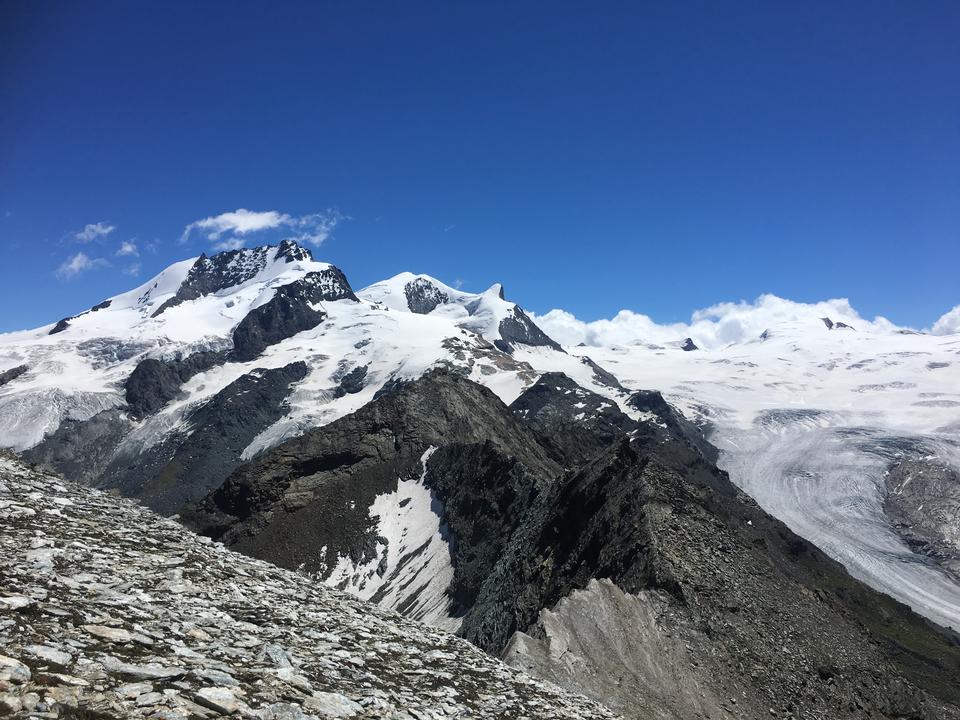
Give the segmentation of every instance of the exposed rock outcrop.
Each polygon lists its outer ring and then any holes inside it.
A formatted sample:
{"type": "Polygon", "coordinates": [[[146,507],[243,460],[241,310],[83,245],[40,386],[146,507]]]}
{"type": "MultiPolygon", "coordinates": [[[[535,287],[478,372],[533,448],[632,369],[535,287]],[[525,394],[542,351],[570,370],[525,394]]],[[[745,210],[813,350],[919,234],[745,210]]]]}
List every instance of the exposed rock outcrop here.
{"type": "Polygon", "coordinates": [[[514,306],[511,314],[500,321],[499,328],[500,339],[496,340],[494,344],[501,350],[508,353],[513,352],[515,344],[519,343],[531,346],[546,346],[563,353],[561,346],[543,332],[526,314],[519,306],[514,306]]]}
{"type": "Polygon", "coordinates": [[[430,281],[424,278],[417,278],[403,286],[408,305],[411,312],[421,314],[430,314],[436,307],[449,301],[448,295],[430,281]]]}
{"type": "Polygon", "coordinates": [[[0,387],[5,385],[26,373],[29,369],[27,365],[19,365],[2,372],[0,372],[0,387]]]}
{"type": "Polygon", "coordinates": [[[140,419],[156,412],[179,394],[181,385],[198,373],[206,371],[226,361],[228,353],[216,351],[205,351],[192,354],[182,359],[162,360],[151,358],[145,359],[140,362],[125,382],[125,397],[133,417],[140,419]]]}
{"type": "Polygon", "coordinates": [[[250,311],[238,324],[233,332],[234,347],[230,358],[239,361],[249,361],[260,355],[265,348],[320,324],[327,315],[322,311],[311,307],[321,302],[346,299],[357,300],[341,271],[332,267],[327,270],[309,273],[297,281],[280,287],[268,302],[250,311]]]}
{"type": "Polygon", "coordinates": [[[175,513],[187,502],[197,501],[220,484],[241,461],[241,454],[259,433],[287,413],[286,400],[293,384],[305,377],[308,371],[306,363],[298,361],[279,368],[253,370],[234,381],[189,413],[181,427],[144,452],[125,453],[122,447],[96,481],[98,487],[116,489],[125,495],[137,498],[161,513],[175,513]]]}

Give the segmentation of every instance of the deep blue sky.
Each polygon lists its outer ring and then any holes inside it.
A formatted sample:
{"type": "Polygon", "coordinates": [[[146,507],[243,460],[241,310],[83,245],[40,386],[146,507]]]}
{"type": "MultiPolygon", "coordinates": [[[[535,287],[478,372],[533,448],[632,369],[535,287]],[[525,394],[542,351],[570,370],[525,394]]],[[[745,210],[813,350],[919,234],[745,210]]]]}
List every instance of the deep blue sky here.
{"type": "Polygon", "coordinates": [[[960,2],[940,2],[468,3],[7,2],[0,11],[0,331],[47,323],[141,282],[171,262],[210,248],[201,236],[184,246],[177,242],[187,223],[239,207],[301,215],[333,207],[350,217],[315,254],[342,267],[356,288],[406,269],[479,290],[501,280],[510,298],[540,312],[559,305],[588,320],[629,308],[663,321],[685,319],[694,308],[769,292],[804,302],[846,295],[862,314],[925,327],[960,300],[960,2]],[[78,250],[110,261],[67,280],[53,271],[78,250]],[[140,280],[121,274],[130,259],[111,257],[125,239],[139,244],[140,280]],[[79,246],[70,234],[101,220],[117,228],[102,240],[79,246]]]}

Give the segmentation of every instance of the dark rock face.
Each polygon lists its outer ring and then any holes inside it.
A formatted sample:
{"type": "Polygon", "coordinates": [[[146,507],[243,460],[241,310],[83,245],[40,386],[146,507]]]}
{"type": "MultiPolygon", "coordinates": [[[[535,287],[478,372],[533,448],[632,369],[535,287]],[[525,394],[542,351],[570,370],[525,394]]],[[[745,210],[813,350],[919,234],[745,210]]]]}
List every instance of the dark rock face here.
{"type": "Polygon", "coordinates": [[[354,394],[359,392],[363,389],[368,370],[368,366],[364,365],[355,367],[340,378],[335,394],[338,397],[348,394],[354,394]]]}
{"type": "Polygon", "coordinates": [[[71,317],[60,319],[55,325],[49,332],[48,335],[58,334],[66,330],[70,326],[69,321],[74,318],[71,315],[71,317]]]}
{"type": "Polygon", "coordinates": [[[142,454],[115,456],[96,482],[96,486],[119,489],[122,494],[138,498],[150,507],[162,513],[175,513],[187,502],[195,502],[219,485],[241,461],[240,455],[258,434],[287,413],[286,399],[293,383],[303,379],[309,370],[304,362],[296,362],[280,368],[255,370],[237,379],[189,414],[182,425],[184,431],[174,433],[142,454]]]}
{"type": "Polygon", "coordinates": [[[499,329],[500,338],[493,343],[503,352],[512,353],[515,344],[519,343],[532,346],[546,346],[563,353],[561,346],[544,333],[519,307],[515,305],[512,315],[505,318],[500,322],[499,329]]]}
{"type": "Polygon", "coordinates": [[[590,358],[586,356],[580,356],[581,363],[590,367],[593,372],[593,380],[600,384],[626,394],[628,392],[614,375],[600,366],[590,358]]]}
{"type": "Polygon", "coordinates": [[[323,312],[314,310],[294,291],[287,291],[286,287],[279,288],[271,300],[263,305],[250,311],[236,327],[233,333],[234,348],[231,355],[232,359],[243,362],[254,359],[262,353],[265,348],[305,330],[312,329],[321,323],[326,316],[323,312]]]}
{"type": "MultiPolygon", "coordinates": [[[[287,239],[277,247],[263,247],[222,252],[212,256],[201,255],[190,269],[187,276],[178,289],[176,294],[157,309],[153,316],[158,316],[171,307],[238,285],[253,278],[265,268],[270,260],[284,259],[288,263],[300,260],[313,260],[310,251],[287,239]]],[[[310,294],[323,300],[356,299],[341,270],[332,266],[325,270],[308,274],[301,282],[305,289],[309,286],[314,287],[310,294]]]]}
{"type": "Polygon", "coordinates": [[[102,412],[84,421],[65,419],[55,431],[40,443],[22,454],[26,460],[55,470],[76,481],[88,484],[95,484],[111,460],[118,445],[132,428],[132,423],[120,410],[115,409],[102,412]]]}
{"type": "Polygon", "coordinates": [[[48,335],[57,334],[66,330],[70,325],[70,321],[76,318],[91,312],[95,312],[110,307],[112,300],[105,300],[89,309],[89,310],[74,316],[69,316],[58,321],[53,328],[49,331],[48,335]]]}
{"type": "Polygon", "coordinates": [[[156,412],[179,394],[181,385],[195,375],[210,369],[225,362],[227,354],[223,352],[209,351],[192,354],[184,359],[164,361],[153,359],[146,359],[140,362],[125,382],[126,401],[134,418],[141,419],[156,412]]]}
{"type": "Polygon", "coordinates": [[[306,330],[312,329],[321,323],[326,316],[323,311],[315,310],[310,306],[320,302],[347,299],[356,301],[357,299],[341,271],[332,267],[327,270],[309,273],[299,280],[278,288],[270,301],[248,313],[233,331],[234,349],[230,358],[239,361],[252,360],[261,354],[265,348],[306,330]]]}
{"type": "Polygon", "coordinates": [[[454,614],[466,614],[474,605],[488,577],[507,548],[511,538],[524,521],[526,513],[543,489],[543,478],[530,470],[517,458],[506,454],[491,441],[479,443],[454,443],[440,448],[430,456],[425,479],[443,505],[445,523],[454,541],[451,546],[454,576],[448,591],[454,603],[454,614]]]}
{"type": "Polygon", "coordinates": [[[520,459],[542,477],[559,471],[532,435],[490,391],[453,373],[435,371],[416,381],[401,384],[351,415],[286,442],[239,469],[185,517],[191,525],[237,549],[286,567],[300,567],[314,572],[335,565],[338,554],[345,554],[356,561],[365,556],[372,540],[373,524],[367,510],[378,495],[396,490],[398,479],[420,475],[420,459],[430,446],[442,448],[452,441],[465,445],[493,442],[487,452],[520,459]],[[326,546],[326,557],[318,551],[326,546]]]}
{"type": "MultiPolygon", "coordinates": [[[[775,715],[824,718],[899,717],[956,717],[960,692],[949,678],[960,666],[956,639],[930,625],[907,608],[851,579],[843,568],[770,517],[703,458],[678,445],[666,457],[659,446],[623,441],[576,473],[566,476],[538,503],[489,578],[472,611],[464,619],[462,635],[490,651],[502,650],[515,630],[535,627],[539,608],[550,607],[594,578],[609,578],[627,593],[655,592],[668,599],[664,620],[668,634],[680,634],[696,662],[691,669],[712,692],[737,699],[735,717],[764,718],[772,707],[775,715]],[[745,664],[731,672],[729,662],[745,664]],[[864,635],[864,623],[874,635],[864,635]],[[900,645],[908,637],[909,650],[900,645]]],[[[614,680],[605,691],[608,702],[619,693],[614,680]]],[[[587,675],[604,673],[602,665],[579,669],[587,675]]]]}
{"type": "Polygon", "coordinates": [[[841,322],[834,322],[828,317],[821,318],[821,319],[829,330],[838,329],[846,329],[855,330],[854,326],[841,322]]]}
{"type": "Polygon", "coordinates": [[[270,246],[251,249],[241,249],[222,252],[209,257],[204,254],[199,257],[191,268],[174,296],[167,300],[153,313],[153,317],[159,316],[166,310],[187,301],[196,299],[217,291],[235,286],[253,278],[265,268],[273,250],[270,246]]]}
{"type": "Polygon", "coordinates": [[[533,430],[539,441],[550,453],[551,457],[565,467],[576,467],[588,461],[626,434],[639,429],[640,425],[622,412],[613,402],[581,387],[561,373],[546,373],[508,407],[533,430]]]}
{"type": "Polygon", "coordinates": [[[705,440],[700,429],[669,404],[658,391],[646,390],[641,390],[634,393],[626,402],[629,406],[641,412],[652,413],[675,438],[687,443],[694,447],[708,460],[715,463],[719,457],[719,453],[715,447],[705,440]]]}
{"type": "Polygon", "coordinates": [[[28,366],[24,365],[19,365],[2,372],[0,372],[0,387],[1,387],[21,376],[29,370],[28,366]]]}
{"type": "Polygon", "coordinates": [[[408,307],[412,313],[427,314],[431,312],[439,305],[449,302],[449,296],[428,280],[422,278],[418,278],[405,285],[404,290],[408,307]]]}
{"type": "Polygon", "coordinates": [[[275,253],[275,259],[279,259],[283,258],[288,263],[298,261],[311,261],[314,259],[309,249],[301,246],[293,240],[286,239],[280,242],[275,253]]]}
{"type": "MultiPolygon", "coordinates": [[[[377,496],[395,491],[399,479],[417,476],[424,451],[433,446],[422,477],[439,502],[450,545],[454,576],[447,590],[462,621],[460,635],[496,655],[524,632],[548,639],[557,626],[555,614],[544,625],[544,611],[601,579],[637,596],[653,592],[661,609],[651,622],[689,648],[685,669],[717,702],[708,709],[713,717],[725,706],[734,716],[751,720],[769,717],[850,718],[958,718],[960,640],[850,577],[842,567],[768,515],[729,481],[683,422],[657,392],[636,393],[630,403],[654,418],[636,424],[560,376],[545,376],[508,410],[488,391],[453,373],[435,372],[385,394],[357,412],[282,445],[243,466],[185,516],[191,525],[237,549],[284,566],[322,572],[344,554],[355,561],[374,558],[375,524],[368,511],[377,496]],[[551,454],[573,467],[565,473],[551,454]]],[[[615,651],[600,659],[570,658],[580,677],[599,682],[582,687],[633,717],[646,717],[637,709],[660,701],[659,717],[690,718],[686,705],[671,706],[670,696],[625,697],[611,665],[615,651]]],[[[592,621],[590,607],[574,620],[585,633],[592,621]]],[[[627,616],[623,623],[639,625],[643,618],[627,616]]]]}
{"type": "Polygon", "coordinates": [[[692,338],[686,337],[681,346],[681,350],[689,352],[690,351],[694,351],[699,349],[697,345],[693,342],[692,338]]]}

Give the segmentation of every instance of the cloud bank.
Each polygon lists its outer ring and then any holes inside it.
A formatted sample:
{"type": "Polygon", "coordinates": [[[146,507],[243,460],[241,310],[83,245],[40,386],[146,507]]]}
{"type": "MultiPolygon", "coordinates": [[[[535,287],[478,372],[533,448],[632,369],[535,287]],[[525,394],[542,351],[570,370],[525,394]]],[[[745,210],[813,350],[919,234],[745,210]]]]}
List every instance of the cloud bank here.
{"type": "Polygon", "coordinates": [[[960,305],[957,305],[938,319],[932,327],[931,332],[936,335],[944,335],[956,333],[960,333],[960,305]]]}
{"type": "MultiPolygon", "coordinates": [[[[861,317],[846,299],[833,299],[812,304],[794,302],[766,293],[752,302],[722,303],[693,312],[689,322],[661,324],[646,315],[623,309],[612,318],[586,322],[563,310],[554,309],[542,315],[531,314],[537,324],[549,335],[562,344],[569,345],[585,344],[589,346],[619,346],[648,343],[659,344],[680,341],[690,336],[699,347],[713,349],[759,337],[764,331],[781,323],[795,321],[819,322],[819,318],[828,317],[835,321],[841,321],[861,330],[892,331],[898,327],[881,316],[871,321],[861,317]]],[[[960,311],[956,319],[960,323],[960,311]]]]}
{"type": "Polygon", "coordinates": [[[272,210],[266,211],[255,211],[242,208],[235,211],[223,213],[192,222],[185,227],[180,239],[183,244],[199,233],[212,243],[215,250],[233,250],[244,246],[250,235],[266,231],[284,231],[284,238],[318,246],[330,237],[338,224],[346,218],[335,209],[304,215],[298,217],[272,210]]]}

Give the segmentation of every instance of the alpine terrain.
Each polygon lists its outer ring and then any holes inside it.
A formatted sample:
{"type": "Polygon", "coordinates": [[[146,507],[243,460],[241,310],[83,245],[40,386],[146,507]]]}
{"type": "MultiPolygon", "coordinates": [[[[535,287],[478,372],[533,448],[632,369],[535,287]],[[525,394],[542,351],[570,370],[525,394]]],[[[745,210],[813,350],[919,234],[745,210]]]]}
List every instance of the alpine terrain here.
{"type": "Polygon", "coordinates": [[[960,718],[960,545],[960,337],[929,335],[811,314],[717,347],[694,335],[665,342],[559,344],[543,320],[510,301],[499,284],[474,295],[408,272],[361,289],[294,241],[178,262],[138,288],[39,329],[0,335],[0,443],[20,455],[0,462],[4,554],[0,603],[0,703],[20,717],[88,712],[90,717],[286,717],[505,718],[960,718]]]}

